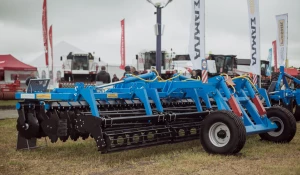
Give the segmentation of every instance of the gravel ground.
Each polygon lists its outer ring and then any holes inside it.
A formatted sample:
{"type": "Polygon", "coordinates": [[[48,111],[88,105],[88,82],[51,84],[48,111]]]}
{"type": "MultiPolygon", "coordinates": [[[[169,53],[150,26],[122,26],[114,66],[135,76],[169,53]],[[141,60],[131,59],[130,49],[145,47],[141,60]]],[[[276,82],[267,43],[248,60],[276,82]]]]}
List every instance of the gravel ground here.
{"type": "Polygon", "coordinates": [[[17,110],[0,110],[0,119],[15,118],[19,117],[18,116],[17,110]]]}

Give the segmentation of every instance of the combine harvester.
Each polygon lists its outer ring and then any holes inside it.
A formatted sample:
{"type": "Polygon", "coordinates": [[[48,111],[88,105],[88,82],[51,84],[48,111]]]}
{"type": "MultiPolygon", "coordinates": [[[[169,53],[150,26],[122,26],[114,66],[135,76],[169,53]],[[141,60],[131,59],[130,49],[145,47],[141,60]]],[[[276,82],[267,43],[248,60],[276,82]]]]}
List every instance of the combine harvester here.
{"type": "Polygon", "coordinates": [[[17,123],[17,129],[20,135],[27,139],[34,138],[49,137],[54,144],[58,139],[65,141],[69,138],[75,141],[80,137],[85,139],[91,136],[95,141],[99,151],[103,153],[111,152],[169,143],[180,142],[199,138],[205,151],[215,154],[234,154],[239,152],[243,147],[246,141],[246,135],[253,134],[259,134],[262,139],[282,143],[292,141],[296,131],[296,123],[291,113],[283,107],[271,107],[267,109],[263,107],[249,82],[244,78],[238,78],[232,81],[227,77],[221,76],[210,77],[207,84],[197,80],[190,79],[177,73],[171,79],[164,81],[159,81],[160,77],[154,72],[136,76],[128,76],[121,81],[96,87],[84,87],[83,83],[76,83],[75,88],[58,88],[49,93],[45,93],[44,89],[49,80],[35,80],[31,83],[33,91],[29,93],[17,93],[16,98],[22,100],[17,105],[19,116],[17,123]],[[113,88],[105,89],[107,87],[113,85],[113,88]],[[247,96],[251,96],[251,101],[247,96]]]}
{"type": "MultiPolygon", "coordinates": [[[[62,64],[63,70],[63,77],[59,82],[58,87],[65,88],[74,88],[75,86],[75,82],[82,82],[87,86],[95,85],[96,83],[96,77],[98,69],[98,64],[95,62],[94,57],[91,53],[75,53],[71,52],[66,56],[61,56],[60,60],[63,62],[63,66],[62,64]]],[[[99,57],[99,61],[100,63],[100,59],[99,57]]]]}

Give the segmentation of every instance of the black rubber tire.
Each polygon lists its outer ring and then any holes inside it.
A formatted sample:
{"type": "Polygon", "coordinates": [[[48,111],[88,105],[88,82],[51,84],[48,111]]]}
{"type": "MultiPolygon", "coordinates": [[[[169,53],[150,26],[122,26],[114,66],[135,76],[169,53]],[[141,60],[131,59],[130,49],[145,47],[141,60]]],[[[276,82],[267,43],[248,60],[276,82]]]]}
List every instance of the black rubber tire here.
{"type": "Polygon", "coordinates": [[[300,106],[298,106],[297,105],[296,110],[294,114],[295,119],[296,121],[300,121],[300,106]]]}
{"type": "Polygon", "coordinates": [[[292,99],[289,104],[290,105],[286,105],[282,103],[282,106],[292,113],[294,116],[294,106],[295,108],[294,104],[295,106],[295,101],[292,99]]]}
{"type": "Polygon", "coordinates": [[[277,143],[287,143],[291,141],[295,135],[296,131],[296,121],[292,113],[285,108],[280,106],[274,106],[268,109],[267,110],[267,117],[272,121],[274,121],[275,118],[280,119],[282,123],[282,124],[278,123],[280,122],[276,121],[274,122],[278,125],[278,129],[274,131],[260,134],[259,135],[263,141],[264,140],[271,141],[277,143]],[[273,134],[274,132],[278,134],[279,135],[275,135],[273,134]],[[283,129],[284,130],[280,131],[282,129],[282,125],[283,124],[283,129]]]}
{"type": "MultiPolygon", "coordinates": [[[[292,103],[291,101],[289,105],[285,105],[283,103],[281,106],[285,108],[286,109],[291,112],[296,120],[296,121],[300,121],[300,107],[298,107],[296,102],[293,98],[292,103]]],[[[272,102],[272,104],[275,104],[275,102],[272,102]]],[[[276,105],[279,106],[280,106],[280,105],[276,105]]]]}
{"type": "Polygon", "coordinates": [[[218,111],[215,111],[210,114],[203,120],[202,125],[200,131],[200,139],[202,146],[206,152],[213,154],[222,154],[226,155],[235,154],[237,153],[243,148],[246,141],[246,130],[244,125],[241,119],[236,115],[230,111],[222,110],[218,111]],[[227,144],[221,147],[215,146],[212,142],[209,136],[209,131],[212,126],[219,122],[225,124],[228,128],[230,132],[230,138],[227,144]]]}

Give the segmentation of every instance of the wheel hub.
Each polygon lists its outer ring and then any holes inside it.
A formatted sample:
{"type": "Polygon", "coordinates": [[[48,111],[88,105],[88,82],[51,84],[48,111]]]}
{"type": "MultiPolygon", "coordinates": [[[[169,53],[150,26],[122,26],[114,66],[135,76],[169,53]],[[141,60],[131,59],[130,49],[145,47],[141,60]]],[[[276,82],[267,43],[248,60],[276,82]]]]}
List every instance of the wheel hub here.
{"type": "Polygon", "coordinates": [[[221,122],[216,122],[210,127],[209,132],[209,138],[212,144],[217,147],[223,147],[227,145],[230,140],[230,131],[227,125],[221,122]]]}
{"type": "Polygon", "coordinates": [[[222,130],[220,130],[217,134],[218,137],[222,139],[226,138],[226,131],[222,130]]]}
{"type": "Polygon", "coordinates": [[[283,133],[284,129],[284,125],[282,120],[278,117],[272,116],[274,117],[270,117],[269,119],[276,124],[278,128],[275,130],[267,133],[270,135],[274,137],[278,137],[279,136],[283,133]]]}

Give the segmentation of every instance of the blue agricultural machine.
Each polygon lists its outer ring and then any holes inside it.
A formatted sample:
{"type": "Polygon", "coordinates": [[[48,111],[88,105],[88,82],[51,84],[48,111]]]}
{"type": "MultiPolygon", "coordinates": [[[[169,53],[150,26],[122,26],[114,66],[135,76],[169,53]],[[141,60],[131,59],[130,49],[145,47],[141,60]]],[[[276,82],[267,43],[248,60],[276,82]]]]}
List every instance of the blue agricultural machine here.
{"type": "MultiPolygon", "coordinates": [[[[233,80],[225,76],[217,76],[209,78],[208,83],[203,83],[198,80],[190,79],[179,74],[175,75],[169,80],[161,80],[154,71],[140,76],[129,75],[121,81],[94,87],[84,87],[83,83],[76,83],[75,88],[58,88],[48,93],[44,92],[49,80],[31,80],[27,93],[17,93],[15,98],[21,100],[17,105],[19,116],[17,123],[17,129],[20,135],[26,139],[48,137],[54,143],[59,139],[63,141],[70,139],[75,141],[79,138],[85,139],[91,137],[95,140],[98,150],[104,153],[150,146],[169,143],[180,142],[195,139],[200,139],[202,146],[206,152],[216,154],[234,154],[239,152],[243,147],[246,141],[246,136],[252,134],[259,134],[262,139],[280,143],[291,142],[296,132],[296,122],[291,113],[284,108],[278,106],[266,108],[261,103],[257,93],[247,78],[240,77],[233,80]]],[[[267,91],[262,91],[264,97],[268,100],[267,91]]]]}
{"type": "MultiPolygon", "coordinates": [[[[280,72],[276,73],[278,72],[273,73],[272,81],[270,86],[268,90],[269,97],[271,101],[271,104],[276,105],[282,106],[292,112],[296,120],[296,121],[300,121],[300,80],[286,73],[283,66],[280,67],[280,72]]],[[[267,105],[268,107],[271,105],[267,105]]]]}

